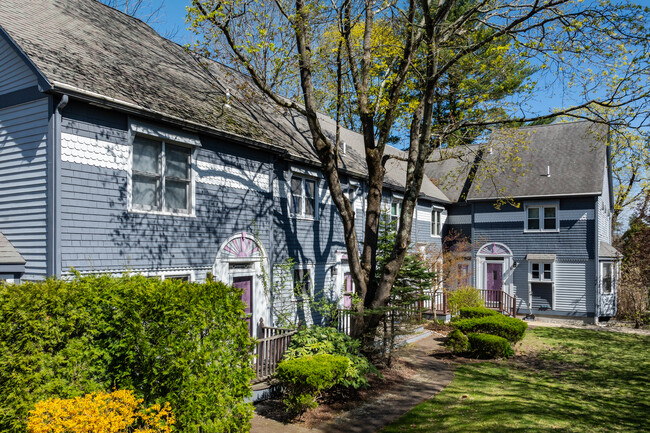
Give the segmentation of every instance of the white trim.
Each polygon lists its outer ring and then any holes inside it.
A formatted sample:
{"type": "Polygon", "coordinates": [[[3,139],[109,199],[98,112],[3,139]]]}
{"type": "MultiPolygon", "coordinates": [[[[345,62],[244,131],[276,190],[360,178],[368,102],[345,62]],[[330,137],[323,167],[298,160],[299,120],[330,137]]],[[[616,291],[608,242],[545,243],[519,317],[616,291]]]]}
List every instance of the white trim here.
{"type": "Polygon", "coordinates": [[[152,124],[131,118],[129,118],[129,126],[132,133],[152,138],[158,140],[181,143],[195,147],[201,147],[201,142],[198,135],[185,131],[181,131],[174,129],[152,124]]]}
{"type": "MultiPolygon", "coordinates": [[[[542,200],[546,198],[558,198],[570,196],[594,196],[602,194],[602,191],[596,191],[598,192],[569,193],[541,195],[517,196],[511,198],[513,199],[538,199],[542,200]]],[[[499,200],[504,198],[502,197],[472,198],[467,199],[468,202],[478,202],[482,201],[499,200]]]]}
{"type": "Polygon", "coordinates": [[[223,257],[223,251],[226,245],[233,240],[242,236],[242,231],[232,235],[221,243],[212,268],[212,272],[216,280],[232,285],[233,277],[243,277],[252,276],[252,281],[251,294],[253,301],[251,311],[253,330],[253,336],[258,336],[258,331],[257,326],[261,317],[267,326],[273,326],[270,301],[269,297],[272,294],[267,294],[264,287],[263,276],[264,271],[271,272],[269,269],[268,256],[261,241],[250,233],[244,233],[244,237],[249,240],[253,241],[260,251],[260,255],[255,257],[242,258],[232,257],[223,257]],[[250,267],[239,269],[230,269],[230,263],[237,264],[250,264],[250,267]]]}
{"type": "Polygon", "coordinates": [[[315,286],[314,288],[315,280],[315,264],[311,263],[300,263],[296,262],[294,266],[292,275],[291,276],[291,287],[292,299],[297,302],[298,298],[295,292],[295,271],[302,270],[307,270],[309,274],[309,284],[310,282],[309,292],[306,296],[314,297],[315,291],[315,286]]]}
{"type": "MultiPolygon", "coordinates": [[[[199,147],[191,147],[184,143],[169,142],[157,139],[161,144],[161,179],[164,180],[165,176],[164,167],[165,169],[165,146],[167,143],[173,146],[182,147],[190,150],[189,172],[189,189],[187,197],[188,203],[188,210],[154,209],[137,208],[133,206],[133,159],[134,157],[133,146],[136,136],[133,132],[130,137],[129,154],[129,159],[127,165],[127,212],[131,213],[185,217],[195,217],[196,189],[196,184],[197,172],[196,165],[199,147]]],[[[165,182],[161,180],[161,201],[164,201],[164,188],[165,182]]]]}
{"type": "Polygon", "coordinates": [[[556,203],[552,204],[526,204],[524,207],[524,233],[558,233],[560,230],[559,205],[556,203]],[[548,208],[553,208],[555,211],[555,229],[544,229],[544,211],[548,208]],[[539,209],[539,214],[537,219],[539,223],[539,229],[528,229],[528,220],[529,222],[528,213],[529,209],[539,209]]]}
{"type": "Polygon", "coordinates": [[[197,173],[197,182],[217,186],[224,186],[230,188],[248,190],[256,190],[262,192],[269,192],[269,177],[267,173],[259,172],[252,170],[240,168],[231,165],[212,163],[207,161],[197,160],[195,166],[197,173]]]}
{"type": "Polygon", "coordinates": [[[442,233],[443,225],[443,210],[436,207],[432,207],[430,211],[430,219],[429,223],[430,227],[430,236],[436,238],[440,238],[442,233]],[[434,231],[434,227],[437,229],[434,231]]]}
{"type": "Polygon", "coordinates": [[[288,192],[287,197],[288,213],[291,218],[300,220],[317,221],[319,218],[321,198],[321,194],[320,191],[321,187],[319,178],[304,174],[300,172],[297,172],[292,169],[289,173],[289,179],[287,183],[288,192]],[[294,177],[301,179],[301,213],[296,215],[293,211],[293,192],[291,182],[294,177]],[[314,210],[314,214],[310,216],[305,214],[306,188],[306,181],[308,180],[314,182],[314,201],[313,206],[314,210]]]}
{"type": "Polygon", "coordinates": [[[511,295],[515,295],[514,276],[514,269],[515,271],[514,261],[511,249],[505,244],[498,242],[488,242],[480,247],[476,255],[475,280],[477,289],[486,289],[487,279],[487,263],[502,263],[502,290],[511,295]],[[478,253],[485,247],[494,244],[502,247],[508,253],[499,255],[488,253],[478,253]]]}
{"type": "Polygon", "coordinates": [[[65,162],[76,163],[117,170],[129,170],[131,158],[131,148],[129,145],[116,143],[108,141],[85,137],[69,133],[61,132],[61,160],[65,162]]]}

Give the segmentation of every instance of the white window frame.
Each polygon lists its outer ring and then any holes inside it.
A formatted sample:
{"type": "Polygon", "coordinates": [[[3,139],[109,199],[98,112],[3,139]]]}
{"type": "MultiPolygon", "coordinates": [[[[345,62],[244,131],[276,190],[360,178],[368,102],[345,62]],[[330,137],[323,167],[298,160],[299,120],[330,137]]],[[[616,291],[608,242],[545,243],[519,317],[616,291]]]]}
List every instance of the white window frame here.
{"type": "Polygon", "coordinates": [[[402,208],[402,200],[398,198],[393,197],[391,200],[389,208],[389,214],[391,223],[397,220],[399,225],[399,220],[402,208]],[[393,207],[395,204],[396,214],[393,214],[393,207]]]}
{"type": "Polygon", "coordinates": [[[553,283],[555,275],[555,267],[553,261],[544,261],[537,260],[535,261],[530,261],[529,266],[528,281],[532,282],[553,283]],[[550,265],[551,278],[547,280],[544,276],[545,271],[544,269],[545,265],[550,265]],[[538,264],[539,268],[539,278],[533,278],[533,266],[538,264]]]}
{"type": "Polygon", "coordinates": [[[617,278],[617,271],[616,262],[610,261],[600,261],[600,293],[603,295],[611,295],[615,293],[615,290],[617,278]],[[611,266],[611,273],[610,289],[608,293],[604,291],[605,286],[604,282],[605,282],[604,274],[605,265],[611,266]]]}
{"type": "Polygon", "coordinates": [[[185,217],[195,217],[195,188],[196,177],[195,168],[197,148],[188,144],[169,141],[157,137],[143,136],[141,137],[161,143],[161,151],[159,163],[160,167],[160,171],[161,185],[159,190],[161,205],[160,209],[156,209],[138,206],[133,203],[133,191],[134,161],[135,153],[133,149],[136,136],[134,135],[131,141],[131,148],[130,163],[127,188],[128,200],[127,211],[133,213],[138,213],[160,215],[169,215],[185,217]],[[165,147],[167,144],[188,149],[190,158],[189,163],[189,175],[187,199],[188,203],[186,210],[170,209],[165,209],[165,171],[166,167],[165,152],[165,147]]]}
{"type": "Polygon", "coordinates": [[[318,220],[319,208],[319,180],[310,176],[307,176],[301,173],[291,172],[289,179],[289,206],[290,214],[293,218],[311,220],[318,220]],[[313,203],[314,215],[306,215],[305,212],[306,190],[306,181],[314,182],[314,192],[313,203]],[[301,207],[301,212],[298,214],[294,212],[292,182],[293,178],[301,179],[301,189],[300,193],[301,207]]]}
{"type": "Polygon", "coordinates": [[[556,204],[542,204],[538,205],[526,205],[524,210],[525,214],[524,213],[525,233],[556,233],[560,231],[559,226],[559,206],[556,204]],[[555,208],[555,229],[545,229],[544,226],[544,212],[546,208],[555,208]],[[532,229],[528,227],[529,221],[528,215],[529,209],[539,209],[539,213],[538,217],[539,227],[538,229],[532,229]]]}
{"type": "Polygon", "coordinates": [[[296,264],[294,267],[291,282],[292,295],[295,300],[300,299],[296,293],[296,281],[295,277],[297,272],[302,271],[308,272],[309,284],[310,285],[308,293],[303,292],[302,300],[305,300],[305,297],[314,297],[314,273],[315,267],[310,264],[296,264]]]}
{"type": "Polygon", "coordinates": [[[438,208],[432,208],[431,211],[431,233],[430,233],[432,237],[440,237],[442,230],[442,210],[438,208]]]}
{"type": "Polygon", "coordinates": [[[532,283],[544,283],[551,284],[551,292],[552,296],[551,305],[551,310],[556,310],[556,298],[557,300],[555,278],[556,269],[555,262],[552,260],[534,260],[528,262],[528,282],[529,296],[528,305],[532,310],[532,283]],[[533,279],[532,272],[533,264],[538,264],[540,275],[538,279],[533,279]],[[544,264],[550,264],[551,279],[544,279],[544,264]]]}

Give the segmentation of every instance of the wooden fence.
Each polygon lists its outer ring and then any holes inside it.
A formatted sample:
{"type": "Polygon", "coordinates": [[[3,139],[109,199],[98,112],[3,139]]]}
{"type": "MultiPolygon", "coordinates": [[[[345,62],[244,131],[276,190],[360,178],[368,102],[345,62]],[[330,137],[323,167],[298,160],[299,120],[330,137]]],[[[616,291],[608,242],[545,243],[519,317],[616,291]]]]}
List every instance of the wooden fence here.
{"type": "Polygon", "coordinates": [[[253,367],[256,375],[255,382],[261,382],[274,374],[288,347],[292,337],[297,332],[295,329],[272,327],[268,327],[264,325],[263,319],[260,319],[259,326],[259,338],[256,345],[254,355],[254,363],[253,367]]]}

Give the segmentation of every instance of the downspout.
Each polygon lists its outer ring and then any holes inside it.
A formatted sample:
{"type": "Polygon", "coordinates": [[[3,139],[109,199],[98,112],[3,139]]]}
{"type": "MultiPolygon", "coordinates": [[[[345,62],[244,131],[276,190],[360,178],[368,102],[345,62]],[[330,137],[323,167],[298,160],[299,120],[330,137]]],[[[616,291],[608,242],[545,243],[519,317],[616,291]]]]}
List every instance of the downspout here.
{"type": "Polygon", "coordinates": [[[49,191],[50,195],[48,202],[50,211],[49,215],[48,230],[49,234],[48,239],[49,243],[48,248],[50,257],[48,265],[48,276],[54,276],[59,277],[62,272],[60,243],[61,235],[60,219],[61,211],[61,202],[60,198],[61,194],[61,175],[60,171],[61,151],[61,112],[67,105],[69,101],[68,95],[64,94],[53,112],[53,121],[50,160],[48,181],[50,185],[49,191]]]}

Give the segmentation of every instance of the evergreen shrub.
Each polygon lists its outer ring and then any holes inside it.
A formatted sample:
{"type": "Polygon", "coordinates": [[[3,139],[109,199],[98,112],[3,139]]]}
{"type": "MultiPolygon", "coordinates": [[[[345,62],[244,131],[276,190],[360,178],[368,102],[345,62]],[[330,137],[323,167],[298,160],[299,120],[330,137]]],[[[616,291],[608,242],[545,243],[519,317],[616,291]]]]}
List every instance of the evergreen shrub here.
{"type": "Polygon", "coordinates": [[[469,350],[469,346],[468,337],[459,330],[456,329],[450,332],[444,344],[448,348],[454,353],[458,354],[467,352],[469,350]]]}
{"type": "Polygon", "coordinates": [[[278,366],[275,375],[287,397],[283,400],[289,412],[301,413],[307,409],[317,407],[316,399],[320,393],[341,383],[349,365],[349,361],[345,356],[325,354],[311,355],[282,361],[278,366]]]}
{"type": "Polygon", "coordinates": [[[459,315],[461,319],[472,318],[476,318],[501,315],[502,314],[498,312],[485,307],[464,307],[460,308],[459,315]]]}
{"type": "Polygon", "coordinates": [[[496,335],[504,338],[513,343],[521,340],[528,326],[526,322],[518,319],[505,316],[499,315],[457,320],[452,324],[455,328],[466,334],[473,333],[482,333],[496,335]]]}
{"type": "Polygon", "coordinates": [[[314,326],[302,328],[293,336],[284,358],[286,360],[321,354],[340,355],[348,359],[348,366],[340,385],[357,389],[369,386],[367,374],[380,374],[374,365],[364,356],[360,352],[361,341],[356,340],[332,327],[314,326]]]}
{"type": "Polygon", "coordinates": [[[507,339],[494,335],[475,333],[469,333],[467,336],[470,348],[472,354],[478,358],[488,359],[497,358],[506,358],[515,354],[507,339]]]}
{"type": "Polygon", "coordinates": [[[77,276],[73,281],[50,279],[40,282],[26,282],[20,285],[0,285],[0,421],[0,431],[24,432],[29,412],[38,401],[54,398],[73,398],[93,392],[130,388],[147,406],[169,402],[176,418],[176,430],[195,433],[199,427],[206,431],[245,431],[252,415],[252,405],[245,400],[250,396],[252,342],[249,335],[240,291],[219,282],[200,284],[170,279],[164,281],[143,277],[77,276]]]}

